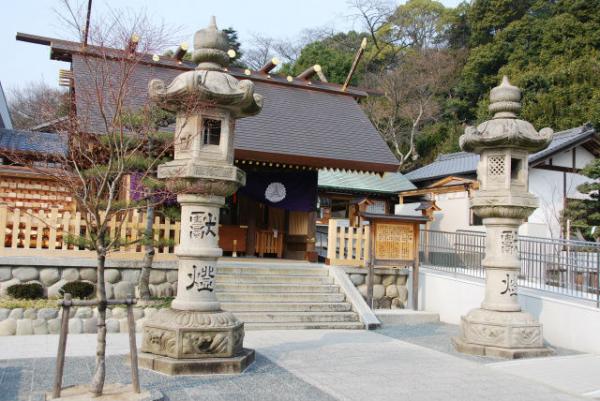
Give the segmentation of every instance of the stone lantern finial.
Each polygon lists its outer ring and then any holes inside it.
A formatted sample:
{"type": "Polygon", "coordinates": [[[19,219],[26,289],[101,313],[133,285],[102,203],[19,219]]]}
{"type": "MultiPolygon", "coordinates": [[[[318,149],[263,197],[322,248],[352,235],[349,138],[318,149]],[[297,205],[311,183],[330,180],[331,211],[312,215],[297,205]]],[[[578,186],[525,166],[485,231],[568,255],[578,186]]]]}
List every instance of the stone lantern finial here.
{"type": "Polygon", "coordinates": [[[507,76],[503,76],[501,84],[490,91],[490,104],[488,108],[490,112],[495,113],[493,117],[494,119],[501,118],[516,118],[521,108],[521,92],[519,88],[510,84],[507,76]]]}
{"type": "Polygon", "coordinates": [[[219,69],[229,64],[229,57],[227,53],[229,46],[226,33],[218,29],[216,23],[216,18],[212,16],[208,27],[197,31],[194,36],[194,44],[193,61],[198,64],[197,69],[219,69]]]}

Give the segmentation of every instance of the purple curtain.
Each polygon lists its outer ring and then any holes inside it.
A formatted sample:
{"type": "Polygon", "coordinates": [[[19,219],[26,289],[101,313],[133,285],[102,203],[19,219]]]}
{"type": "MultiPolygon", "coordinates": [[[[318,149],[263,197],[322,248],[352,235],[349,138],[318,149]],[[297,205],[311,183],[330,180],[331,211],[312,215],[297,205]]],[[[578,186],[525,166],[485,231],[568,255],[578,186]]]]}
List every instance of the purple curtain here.
{"type": "Polygon", "coordinates": [[[239,193],[271,206],[294,211],[312,211],[316,210],[317,195],[318,175],[316,171],[302,171],[300,172],[247,172],[247,179],[246,186],[239,189],[239,193]]]}

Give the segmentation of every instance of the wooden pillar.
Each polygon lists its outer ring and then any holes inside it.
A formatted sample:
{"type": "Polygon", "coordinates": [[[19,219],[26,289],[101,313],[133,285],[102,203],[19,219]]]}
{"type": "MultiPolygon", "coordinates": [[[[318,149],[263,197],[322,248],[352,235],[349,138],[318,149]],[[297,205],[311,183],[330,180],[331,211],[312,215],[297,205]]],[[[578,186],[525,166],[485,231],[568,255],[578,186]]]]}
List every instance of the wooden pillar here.
{"type": "Polygon", "coordinates": [[[414,239],[413,243],[414,249],[413,272],[412,289],[412,302],[413,310],[418,310],[418,302],[419,280],[419,263],[420,265],[419,256],[419,243],[420,227],[418,223],[414,223],[414,239]]]}

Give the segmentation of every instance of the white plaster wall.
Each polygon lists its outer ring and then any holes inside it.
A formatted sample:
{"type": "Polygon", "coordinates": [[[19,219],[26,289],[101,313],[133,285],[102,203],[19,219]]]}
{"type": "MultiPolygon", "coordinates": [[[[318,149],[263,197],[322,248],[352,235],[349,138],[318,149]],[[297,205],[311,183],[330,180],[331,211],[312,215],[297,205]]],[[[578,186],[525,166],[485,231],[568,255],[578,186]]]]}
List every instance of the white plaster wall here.
{"type": "MultiPolygon", "coordinates": [[[[523,309],[531,314],[542,323],[544,336],[551,345],[576,350],[582,352],[600,353],[600,309],[595,307],[592,302],[584,303],[564,297],[549,295],[540,291],[520,288],[519,293],[519,300],[523,309]]],[[[438,313],[442,322],[453,324],[460,324],[460,318],[470,310],[479,307],[484,297],[484,283],[483,279],[470,278],[466,279],[422,267],[419,277],[419,304],[421,310],[438,313]]]]}
{"type": "MultiPolygon", "coordinates": [[[[575,149],[576,155],[576,168],[583,168],[589,163],[594,160],[594,156],[588,151],[580,146],[575,149]]],[[[552,156],[552,165],[571,168],[572,164],[573,151],[571,150],[552,156]]]]}
{"type": "Polygon", "coordinates": [[[441,194],[436,195],[436,204],[442,210],[434,213],[434,220],[430,226],[432,230],[449,231],[453,232],[457,230],[461,230],[470,229],[470,204],[467,192],[466,191],[453,193],[441,194]]]}

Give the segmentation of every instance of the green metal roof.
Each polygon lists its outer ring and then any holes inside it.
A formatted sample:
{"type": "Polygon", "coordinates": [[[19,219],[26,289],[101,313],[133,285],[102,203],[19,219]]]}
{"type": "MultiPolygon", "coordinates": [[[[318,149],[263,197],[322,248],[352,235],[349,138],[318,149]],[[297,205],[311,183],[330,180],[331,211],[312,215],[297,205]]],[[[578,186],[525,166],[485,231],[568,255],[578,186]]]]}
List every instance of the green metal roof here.
{"type": "Polygon", "coordinates": [[[318,187],[321,189],[328,189],[345,190],[351,192],[380,193],[391,194],[395,194],[399,192],[416,188],[411,182],[400,173],[386,173],[382,176],[378,174],[363,173],[326,169],[321,169],[318,173],[318,187]]]}

